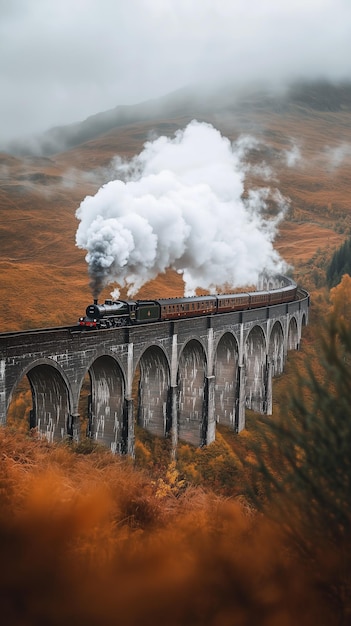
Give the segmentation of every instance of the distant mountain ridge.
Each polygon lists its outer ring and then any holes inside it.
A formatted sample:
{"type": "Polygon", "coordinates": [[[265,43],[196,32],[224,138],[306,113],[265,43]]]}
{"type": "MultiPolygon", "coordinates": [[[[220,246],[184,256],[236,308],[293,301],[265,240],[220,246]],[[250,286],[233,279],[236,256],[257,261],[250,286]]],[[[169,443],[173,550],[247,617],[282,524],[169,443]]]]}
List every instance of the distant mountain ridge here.
{"type": "Polygon", "coordinates": [[[351,111],[351,81],[337,84],[322,81],[295,83],[283,91],[277,92],[265,88],[246,90],[239,90],[231,85],[210,91],[203,88],[187,87],[157,99],[144,102],[134,105],[119,105],[114,108],[94,115],[81,122],[52,128],[43,133],[27,139],[12,141],[4,147],[7,153],[17,156],[25,156],[29,155],[48,156],[69,150],[79,145],[97,138],[117,128],[132,124],[155,120],[159,121],[181,116],[199,117],[211,113],[219,114],[263,110],[282,113],[300,108],[326,112],[351,111]]]}

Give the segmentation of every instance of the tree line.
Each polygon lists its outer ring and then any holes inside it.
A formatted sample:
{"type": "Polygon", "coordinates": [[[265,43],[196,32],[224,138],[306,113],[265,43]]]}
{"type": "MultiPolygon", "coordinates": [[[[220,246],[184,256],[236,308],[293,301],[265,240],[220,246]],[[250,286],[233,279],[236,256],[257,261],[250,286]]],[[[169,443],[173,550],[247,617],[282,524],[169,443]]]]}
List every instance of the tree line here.
{"type": "Polygon", "coordinates": [[[342,245],[333,255],[330,263],[327,269],[326,275],[329,288],[333,287],[338,284],[341,280],[342,276],[345,274],[351,275],[351,238],[348,238],[342,245]]]}

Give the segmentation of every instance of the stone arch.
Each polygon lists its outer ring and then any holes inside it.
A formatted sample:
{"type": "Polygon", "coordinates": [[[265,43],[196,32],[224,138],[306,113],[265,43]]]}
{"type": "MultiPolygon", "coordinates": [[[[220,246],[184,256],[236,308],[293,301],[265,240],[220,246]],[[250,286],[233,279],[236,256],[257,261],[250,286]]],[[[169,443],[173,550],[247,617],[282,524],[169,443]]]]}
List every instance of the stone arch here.
{"type": "Polygon", "coordinates": [[[266,341],[264,333],[261,327],[256,325],[250,331],[246,340],[244,350],[245,374],[246,406],[249,408],[258,412],[264,413],[266,409],[266,392],[267,382],[266,378],[267,370],[266,357],[267,353],[266,348],[266,341]]]}
{"type": "Polygon", "coordinates": [[[123,372],[118,362],[111,356],[106,354],[97,357],[91,364],[88,371],[91,383],[91,395],[89,405],[89,420],[88,431],[89,435],[97,441],[106,445],[110,448],[113,453],[125,453],[127,434],[127,420],[125,406],[125,380],[123,372]]]}
{"type": "Polygon", "coordinates": [[[215,363],[215,417],[216,421],[234,428],[235,424],[236,408],[238,400],[238,346],[237,341],[232,333],[227,332],[221,338],[218,343],[216,352],[215,363]]]}
{"type": "Polygon", "coordinates": [[[183,348],[179,358],[178,375],[178,428],[179,438],[197,446],[202,445],[206,443],[207,417],[207,400],[206,367],[207,367],[205,350],[200,342],[194,339],[190,339],[183,348]]]}
{"type": "Polygon", "coordinates": [[[137,368],[139,367],[140,361],[145,353],[150,349],[158,351],[162,353],[163,357],[166,361],[170,371],[170,356],[167,352],[163,343],[155,338],[154,337],[152,341],[143,343],[141,346],[133,345],[134,375],[137,368]]]}
{"type": "Polygon", "coordinates": [[[294,316],[292,316],[289,323],[288,331],[287,346],[288,350],[296,350],[298,347],[299,342],[299,338],[298,327],[296,319],[294,316]]]}
{"type": "MultiPolygon", "coordinates": [[[[207,365],[209,363],[208,348],[208,343],[203,341],[201,337],[194,334],[195,335],[189,335],[184,341],[179,343],[178,350],[178,363],[181,356],[185,348],[193,341],[199,345],[204,354],[207,365]]],[[[208,372],[208,376],[209,375],[213,374],[213,372],[208,372]]]]}
{"type": "Polygon", "coordinates": [[[163,437],[169,433],[171,425],[170,420],[170,370],[168,360],[163,350],[158,345],[152,345],[147,348],[141,356],[135,370],[139,369],[138,396],[137,419],[138,424],[152,434],[163,437]]]}
{"type": "Polygon", "coordinates": [[[37,361],[26,367],[21,373],[14,384],[9,395],[8,405],[16,387],[24,376],[27,376],[30,385],[32,397],[32,408],[30,411],[30,428],[37,428],[39,435],[46,438],[50,442],[57,441],[73,434],[73,427],[71,413],[72,397],[68,381],[64,373],[54,360],[46,358],[37,361]]]}
{"type": "Polygon", "coordinates": [[[276,321],[273,326],[270,334],[269,341],[268,354],[271,367],[272,376],[280,375],[283,371],[284,367],[284,335],[282,326],[280,322],[276,321]]]}

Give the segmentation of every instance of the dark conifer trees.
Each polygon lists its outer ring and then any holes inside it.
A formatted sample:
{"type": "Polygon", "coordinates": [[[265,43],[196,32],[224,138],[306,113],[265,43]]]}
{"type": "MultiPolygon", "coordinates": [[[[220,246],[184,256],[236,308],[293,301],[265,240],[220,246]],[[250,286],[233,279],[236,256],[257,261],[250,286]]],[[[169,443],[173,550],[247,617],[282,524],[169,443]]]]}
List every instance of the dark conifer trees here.
{"type": "Polygon", "coordinates": [[[328,267],[326,275],[329,288],[333,287],[339,283],[343,275],[347,274],[351,275],[351,238],[348,238],[342,245],[334,254],[328,267]]]}

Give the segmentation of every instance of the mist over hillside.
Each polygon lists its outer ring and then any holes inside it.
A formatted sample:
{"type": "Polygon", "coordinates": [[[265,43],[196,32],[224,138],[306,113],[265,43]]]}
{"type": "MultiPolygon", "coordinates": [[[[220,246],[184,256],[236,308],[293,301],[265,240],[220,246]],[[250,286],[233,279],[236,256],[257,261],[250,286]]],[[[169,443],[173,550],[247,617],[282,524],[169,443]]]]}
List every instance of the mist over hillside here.
{"type": "Polygon", "coordinates": [[[298,82],[279,89],[263,85],[244,88],[228,84],[214,89],[202,84],[181,89],[157,99],[150,100],[134,105],[118,105],[113,109],[95,114],[78,123],[52,128],[41,134],[25,137],[0,145],[0,149],[13,155],[29,156],[27,155],[48,156],[74,148],[83,143],[94,140],[101,136],[130,125],[154,122],[158,130],[162,132],[162,122],[178,118],[206,120],[214,116],[219,120],[226,119],[230,116],[236,117],[239,130],[247,131],[250,125],[248,119],[242,119],[243,115],[259,113],[287,115],[292,113],[304,115],[314,111],[325,112],[351,111],[351,82],[335,83],[320,80],[312,82],[298,82]]]}

